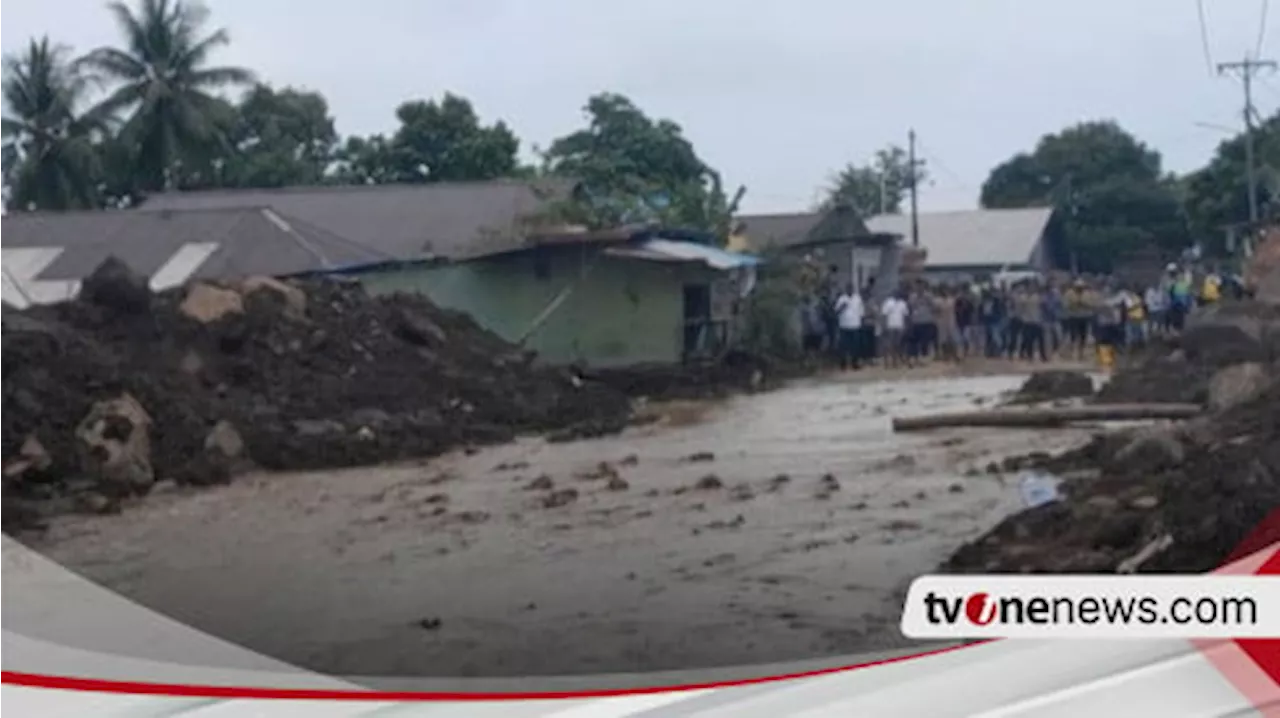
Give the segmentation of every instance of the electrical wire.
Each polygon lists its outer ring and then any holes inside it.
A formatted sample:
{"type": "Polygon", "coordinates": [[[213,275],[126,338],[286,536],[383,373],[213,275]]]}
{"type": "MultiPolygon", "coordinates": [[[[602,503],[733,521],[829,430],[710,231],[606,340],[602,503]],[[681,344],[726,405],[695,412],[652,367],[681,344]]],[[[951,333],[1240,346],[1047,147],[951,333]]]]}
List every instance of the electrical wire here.
{"type": "Polygon", "coordinates": [[[1210,76],[1214,76],[1214,64],[1212,60],[1206,16],[1204,0],[1197,0],[1197,6],[1202,49],[1207,70],[1210,76]]]}
{"type": "Polygon", "coordinates": [[[1269,10],[1269,0],[1261,0],[1261,12],[1255,54],[1255,59],[1261,59],[1262,55],[1262,51],[1266,37],[1266,32],[1269,10]]]}

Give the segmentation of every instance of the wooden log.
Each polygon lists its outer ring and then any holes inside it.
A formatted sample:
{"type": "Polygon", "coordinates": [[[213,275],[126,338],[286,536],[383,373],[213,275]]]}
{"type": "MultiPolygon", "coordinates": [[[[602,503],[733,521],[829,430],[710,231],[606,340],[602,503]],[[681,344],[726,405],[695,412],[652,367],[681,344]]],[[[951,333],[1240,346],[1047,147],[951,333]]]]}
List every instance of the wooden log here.
{"type": "Polygon", "coordinates": [[[1202,406],[1193,404],[1116,404],[1018,410],[1019,409],[996,410],[894,418],[892,422],[893,431],[901,432],[950,427],[1012,427],[1035,428],[1060,426],[1074,422],[1169,419],[1188,419],[1203,413],[1202,406]]]}

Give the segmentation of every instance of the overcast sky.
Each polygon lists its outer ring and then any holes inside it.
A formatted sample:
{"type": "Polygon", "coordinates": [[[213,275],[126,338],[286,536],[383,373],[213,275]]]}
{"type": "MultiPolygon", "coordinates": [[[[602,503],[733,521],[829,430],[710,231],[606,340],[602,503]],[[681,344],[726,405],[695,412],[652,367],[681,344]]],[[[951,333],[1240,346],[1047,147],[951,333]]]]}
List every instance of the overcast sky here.
{"type": "MultiPolygon", "coordinates": [[[[601,90],[625,93],[651,114],[680,122],[702,156],[733,185],[747,185],[746,208],[752,211],[805,210],[836,168],[848,161],[862,161],[888,142],[905,143],[908,127],[914,127],[935,180],[921,191],[924,210],[972,207],[989,168],[1051,131],[1084,119],[1113,118],[1163,152],[1168,169],[1186,171],[1204,162],[1225,134],[1195,124],[1240,125],[1240,83],[1209,74],[1194,0],[409,0],[212,0],[212,25],[227,27],[233,41],[217,60],[249,67],[270,83],[319,90],[327,97],[342,134],[392,130],[394,106],[402,100],[456,92],[471,99],[484,119],[505,118],[528,149],[578,127],[585,98],[601,90]]],[[[100,0],[11,0],[3,6],[2,49],[10,53],[32,36],[47,33],[78,51],[117,41],[116,29],[100,0]]],[[[1239,59],[1256,48],[1264,0],[1205,0],[1209,51],[1214,62],[1239,59]]],[[[1265,114],[1280,106],[1280,74],[1258,85],[1257,104],[1265,114]]],[[[1265,56],[1280,56],[1280,2],[1267,20],[1265,56]]]]}

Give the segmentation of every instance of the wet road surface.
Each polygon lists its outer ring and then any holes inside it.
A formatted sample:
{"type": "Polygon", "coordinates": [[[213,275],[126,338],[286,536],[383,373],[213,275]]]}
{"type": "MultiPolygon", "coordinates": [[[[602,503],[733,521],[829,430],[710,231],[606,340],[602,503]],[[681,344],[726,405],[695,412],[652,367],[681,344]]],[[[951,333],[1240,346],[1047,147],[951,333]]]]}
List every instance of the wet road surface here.
{"type": "Polygon", "coordinates": [[[904,585],[1020,506],[1015,477],[985,473],[987,464],[1011,454],[1062,449],[1086,439],[1089,429],[1025,430],[956,429],[894,436],[889,416],[973,408],[1020,384],[1020,377],[993,377],[876,382],[825,379],[716,403],[667,405],[661,421],[612,437],[556,445],[533,439],[415,464],[244,478],[230,486],[201,491],[172,490],[118,516],[61,518],[34,548],[88,577],[199,629],[289,662],[335,674],[483,676],[628,672],[773,662],[906,646],[896,626],[904,585]]]}

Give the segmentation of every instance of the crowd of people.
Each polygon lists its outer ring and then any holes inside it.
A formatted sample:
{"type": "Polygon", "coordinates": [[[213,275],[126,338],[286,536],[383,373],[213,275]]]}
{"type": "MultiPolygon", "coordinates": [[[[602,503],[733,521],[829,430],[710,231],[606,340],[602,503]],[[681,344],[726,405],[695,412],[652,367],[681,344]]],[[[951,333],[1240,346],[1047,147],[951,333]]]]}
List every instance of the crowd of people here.
{"type": "Polygon", "coordinates": [[[1226,277],[1214,270],[1199,272],[1170,263],[1158,281],[1144,287],[1107,278],[1027,279],[1014,282],[973,281],[955,284],[914,283],[877,301],[873,282],[860,290],[852,285],[838,287],[839,269],[830,266],[826,279],[804,298],[801,322],[805,352],[815,356],[827,356],[847,370],[878,362],[887,367],[912,366],[928,361],[958,362],[973,357],[1016,359],[1047,362],[1054,358],[1083,360],[1092,351],[1101,363],[1109,366],[1117,352],[1141,346],[1152,337],[1180,332],[1188,315],[1198,307],[1217,303],[1225,296],[1241,296],[1245,289],[1236,277],[1226,277]]]}

